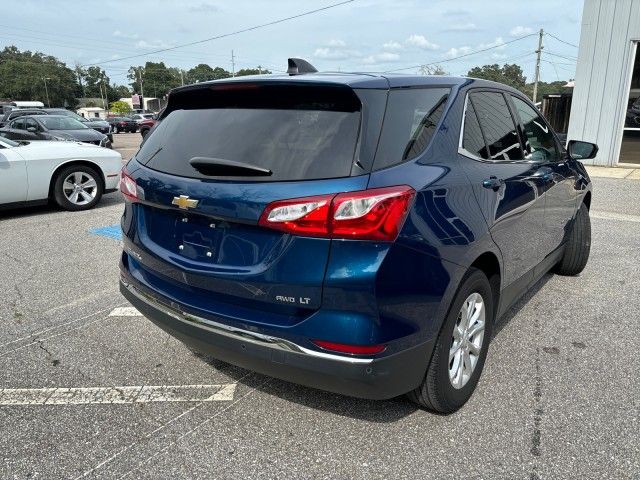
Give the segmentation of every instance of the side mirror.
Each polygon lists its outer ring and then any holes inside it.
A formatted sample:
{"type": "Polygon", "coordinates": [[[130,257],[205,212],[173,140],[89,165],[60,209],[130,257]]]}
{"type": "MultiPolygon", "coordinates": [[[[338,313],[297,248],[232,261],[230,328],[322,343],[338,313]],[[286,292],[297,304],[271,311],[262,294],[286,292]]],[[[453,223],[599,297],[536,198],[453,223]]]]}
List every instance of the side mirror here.
{"type": "Polygon", "coordinates": [[[593,159],[597,154],[599,149],[597,145],[593,143],[587,142],[582,141],[570,140],[567,146],[567,150],[571,158],[578,160],[593,159]]]}
{"type": "Polygon", "coordinates": [[[35,133],[37,132],[37,128],[32,126],[28,126],[30,127],[27,127],[27,131],[31,133],[35,133]]]}

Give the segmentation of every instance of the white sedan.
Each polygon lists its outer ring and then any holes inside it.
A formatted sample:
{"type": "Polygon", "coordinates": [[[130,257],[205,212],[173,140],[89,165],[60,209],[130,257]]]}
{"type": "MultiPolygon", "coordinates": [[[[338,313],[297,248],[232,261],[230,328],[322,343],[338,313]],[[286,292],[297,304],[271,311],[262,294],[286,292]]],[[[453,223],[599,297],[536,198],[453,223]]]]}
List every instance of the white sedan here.
{"type": "Polygon", "coordinates": [[[120,153],[109,149],[85,143],[58,141],[39,141],[18,143],[0,136],[0,208],[45,203],[52,199],[63,209],[74,211],[90,209],[95,206],[103,194],[117,189],[122,160],[120,153]]]}

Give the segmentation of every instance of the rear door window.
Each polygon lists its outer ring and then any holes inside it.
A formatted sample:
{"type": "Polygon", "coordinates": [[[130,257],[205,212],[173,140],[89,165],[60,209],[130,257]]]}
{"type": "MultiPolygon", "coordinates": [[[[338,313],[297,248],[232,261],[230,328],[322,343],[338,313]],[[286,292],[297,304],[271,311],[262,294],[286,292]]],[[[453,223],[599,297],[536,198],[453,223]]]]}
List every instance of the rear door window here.
{"type": "Polygon", "coordinates": [[[443,113],[450,90],[449,88],[421,88],[419,89],[400,89],[390,91],[379,145],[375,161],[375,169],[379,170],[414,158],[423,152],[431,142],[443,113]]]}
{"type": "Polygon", "coordinates": [[[476,113],[489,150],[490,160],[523,160],[524,158],[516,125],[502,92],[483,92],[471,93],[469,97],[476,113]]]}
{"type": "Polygon", "coordinates": [[[484,159],[488,159],[489,158],[484,138],[473,105],[468,98],[467,103],[463,129],[462,148],[472,156],[484,159]]]}
{"type": "Polygon", "coordinates": [[[35,131],[41,130],[41,129],[38,124],[34,119],[30,118],[26,118],[25,121],[25,129],[31,128],[35,128],[35,131]]]}
{"type": "MultiPolygon", "coordinates": [[[[175,109],[165,117],[141,148],[136,157],[138,161],[153,169],[178,176],[198,178],[215,178],[201,173],[188,162],[195,157],[236,162],[270,170],[270,176],[219,177],[247,181],[288,181],[346,177],[351,174],[360,126],[360,106],[354,93],[349,89],[350,101],[340,101],[340,93],[334,96],[323,94],[315,95],[312,88],[297,90],[289,88],[286,92],[271,90],[263,96],[256,88],[243,95],[240,90],[231,89],[227,92],[204,92],[196,105],[206,108],[175,109]]],[[[192,107],[187,98],[183,103],[185,107],[192,107]]]]}

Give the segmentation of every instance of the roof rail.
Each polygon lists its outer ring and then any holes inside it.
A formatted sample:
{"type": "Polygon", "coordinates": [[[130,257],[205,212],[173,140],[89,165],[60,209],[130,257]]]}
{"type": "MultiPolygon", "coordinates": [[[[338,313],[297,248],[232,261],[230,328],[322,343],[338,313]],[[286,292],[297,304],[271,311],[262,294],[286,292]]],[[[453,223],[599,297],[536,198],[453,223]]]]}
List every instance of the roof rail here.
{"type": "Polygon", "coordinates": [[[297,58],[288,58],[288,66],[287,73],[292,76],[301,74],[310,73],[314,73],[318,71],[316,68],[307,61],[303,59],[297,58]]]}

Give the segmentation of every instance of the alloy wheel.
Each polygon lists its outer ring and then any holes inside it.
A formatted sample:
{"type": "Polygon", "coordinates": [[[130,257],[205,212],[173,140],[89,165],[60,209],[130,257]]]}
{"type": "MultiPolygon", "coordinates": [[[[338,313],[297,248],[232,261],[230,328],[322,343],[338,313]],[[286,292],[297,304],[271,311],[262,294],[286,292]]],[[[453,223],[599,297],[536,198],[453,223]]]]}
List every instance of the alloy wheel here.
{"type": "Polygon", "coordinates": [[[62,189],[64,195],[68,201],[75,205],[86,205],[95,199],[98,191],[98,186],[96,181],[93,176],[85,172],[78,171],[70,174],[63,180],[62,189]]]}
{"type": "Polygon", "coordinates": [[[452,341],[449,353],[449,378],[453,388],[462,389],[470,379],[477,364],[481,351],[484,337],[486,310],[482,295],[474,292],[465,300],[459,312],[456,324],[453,330],[452,341]]]}

